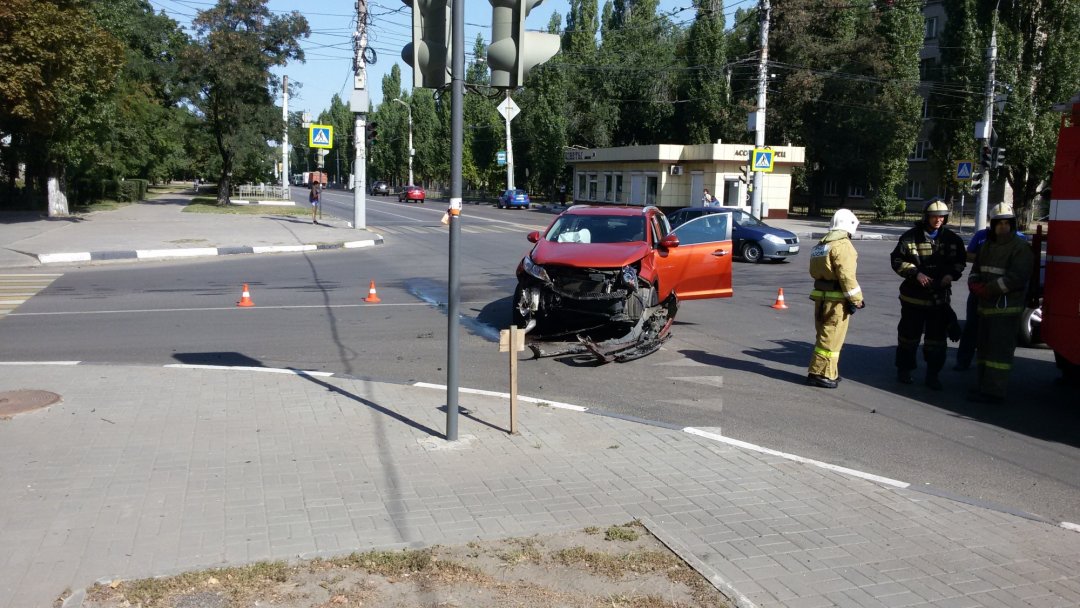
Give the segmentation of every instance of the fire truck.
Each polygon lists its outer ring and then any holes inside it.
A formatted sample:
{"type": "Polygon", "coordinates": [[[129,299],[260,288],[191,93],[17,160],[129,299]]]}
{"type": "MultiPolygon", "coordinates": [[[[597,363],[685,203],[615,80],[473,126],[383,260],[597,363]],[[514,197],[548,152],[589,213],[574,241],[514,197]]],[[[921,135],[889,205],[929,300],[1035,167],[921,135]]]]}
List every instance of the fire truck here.
{"type": "MultiPolygon", "coordinates": [[[[1080,93],[1060,108],[1063,112],[1051,188],[1051,196],[1047,231],[1045,237],[1046,249],[1042,293],[1042,317],[1039,329],[1040,337],[1055,352],[1055,359],[1067,383],[1074,386],[1080,385],[1080,93]]],[[[1033,241],[1036,262],[1038,266],[1044,237],[1040,228],[1033,241]]],[[[1037,267],[1032,279],[1037,281],[1040,274],[1037,267]]]]}

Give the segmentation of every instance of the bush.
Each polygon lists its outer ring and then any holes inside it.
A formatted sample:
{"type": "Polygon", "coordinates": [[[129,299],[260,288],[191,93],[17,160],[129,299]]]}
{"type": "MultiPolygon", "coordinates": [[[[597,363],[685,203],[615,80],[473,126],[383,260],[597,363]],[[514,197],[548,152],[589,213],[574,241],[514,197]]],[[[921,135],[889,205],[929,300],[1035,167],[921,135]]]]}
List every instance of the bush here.
{"type": "Polygon", "coordinates": [[[116,182],[117,187],[116,196],[116,200],[120,202],[133,202],[145,199],[149,184],[148,180],[142,179],[124,179],[126,180],[116,182]]]}

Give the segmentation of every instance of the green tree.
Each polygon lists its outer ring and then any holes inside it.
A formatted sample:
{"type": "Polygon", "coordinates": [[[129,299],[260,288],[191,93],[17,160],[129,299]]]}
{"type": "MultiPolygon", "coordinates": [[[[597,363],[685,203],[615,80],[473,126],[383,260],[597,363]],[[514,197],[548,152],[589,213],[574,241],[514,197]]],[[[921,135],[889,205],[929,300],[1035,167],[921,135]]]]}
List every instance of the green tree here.
{"type": "Polygon", "coordinates": [[[729,106],[729,96],[724,76],[726,63],[724,5],[722,0],[693,0],[697,13],[687,35],[687,68],[689,75],[686,88],[687,110],[681,120],[688,138],[687,143],[697,144],[714,142],[731,131],[732,113],[729,106]]]}
{"type": "MultiPolygon", "coordinates": [[[[553,197],[560,183],[565,165],[565,152],[568,128],[566,95],[571,74],[558,66],[559,55],[531,72],[523,95],[520,94],[522,113],[512,124],[515,156],[515,184],[524,184],[530,192],[541,192],[553,197]],[[518,157],[525,161],[519,164],[523,170],[518,170],[518,157]],[[519,176],[526,176],[525,180],[519,180],[519,176]]],[[[560,14],[554,13],[548,25],[548,33],[557,33],[561,22],[560,14]]]]}
{"type": "Polygon", "coordinates": [[[58,0],[52,1],[8,0],[0,6],[0,135],[11,135],[13,151],[27,163],[28,177],[35,182],[34,202],[45,200],[50,217],[69,213],[66,191],[66,167],[80,161],[79,155],[88,145],[86,140],[104,119],[104,102],[114,90],[117,74],[123,64],[123,45],[98,25],[92,14],[76,2],[58,0]]]}
{"type": "Polygon", "coordinates": [[[182,56],[183,73],[194,88],[191,100],[214,139],[221,161],[218,183],[218,204],[227,204],[234,171],[241,177],[254,178],[264,176],[272,155],[267,142],[278,138],[284,126],[275,104],[278,80],[269,73],[272,67],[286,65],[289,60],[304,60],[298,38],[311,35],[307,20],[297,12],[286,15],[275,15],[266,6],[267,0],[219,0],[215,7],[199,12],[194,20],[195,39],[182,56]]]}

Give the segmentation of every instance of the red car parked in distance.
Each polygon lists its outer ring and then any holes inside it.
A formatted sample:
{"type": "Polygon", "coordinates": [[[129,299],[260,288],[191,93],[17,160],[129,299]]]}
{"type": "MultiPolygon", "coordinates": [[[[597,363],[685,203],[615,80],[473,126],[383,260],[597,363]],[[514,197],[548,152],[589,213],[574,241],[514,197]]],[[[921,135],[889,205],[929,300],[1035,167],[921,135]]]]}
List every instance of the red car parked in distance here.
{"type": "Polygon", "coordinates": [[[413,185],[409,185],[404,187],[399,194],[398,198],[399,202],[411,202],[424,203],[426,196],[425,190],[421,187],[413,185]]]}

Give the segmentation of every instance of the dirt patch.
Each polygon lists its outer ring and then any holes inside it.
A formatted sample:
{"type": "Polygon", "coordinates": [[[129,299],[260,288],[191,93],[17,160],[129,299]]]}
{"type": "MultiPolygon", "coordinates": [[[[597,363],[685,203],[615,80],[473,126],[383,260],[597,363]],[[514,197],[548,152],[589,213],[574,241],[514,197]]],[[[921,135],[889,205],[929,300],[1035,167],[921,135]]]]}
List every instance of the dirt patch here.
{"type": "Polygon", "coordinates": [[[730,606],[719,592],[637,522],[605,529],[590,527],[579,531],[402,551],[377,551],[289,564],[282,562],[260,563],[240,568],[203,570],[166,578],[120,581],[88,588],[84,608],[178,607],[193,608],[238,608],[242,606],[271,606],[281,608],[330,608],[363,606],[425,608],[499,608],[510,606],[525,608],[569,607],[598,608],[718,608],[730,606]]]}

